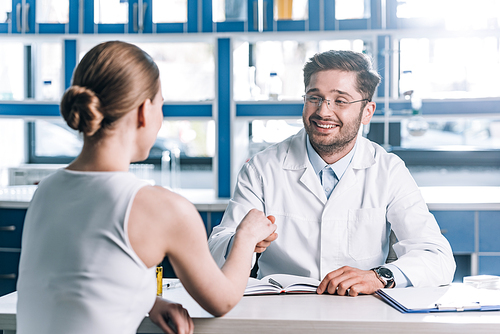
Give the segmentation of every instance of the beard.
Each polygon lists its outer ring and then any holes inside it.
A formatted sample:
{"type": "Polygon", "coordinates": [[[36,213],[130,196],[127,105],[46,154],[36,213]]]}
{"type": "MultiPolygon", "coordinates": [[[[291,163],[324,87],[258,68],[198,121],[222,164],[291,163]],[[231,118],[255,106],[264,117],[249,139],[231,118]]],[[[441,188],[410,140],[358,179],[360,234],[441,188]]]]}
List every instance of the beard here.
{"type": "Polygon", "coordinates": [[[315,114],[311,115],[307,121],[303,116],[304,127],[309,137],[310,142],[312,146],[320,156],[326,156],[338,153],[342,151],[351,143],[356,139],[359,131],[363,114],[363,110],[361,110],[357,118],[353,122],[345,124],[341,122],[337,134],[326,134],[318,133],[314,127],[313,120],[321,120],[328,121],[327,119],[323,119],[315,114]]]}

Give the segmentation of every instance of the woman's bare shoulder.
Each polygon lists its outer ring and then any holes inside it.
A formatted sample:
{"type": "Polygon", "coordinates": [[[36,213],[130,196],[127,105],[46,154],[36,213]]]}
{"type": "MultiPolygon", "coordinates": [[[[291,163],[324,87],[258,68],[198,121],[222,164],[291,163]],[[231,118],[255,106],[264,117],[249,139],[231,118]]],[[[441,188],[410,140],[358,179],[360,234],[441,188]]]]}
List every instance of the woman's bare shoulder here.
{"type": "Polygon", "coordinates": [[[164,188],[152,186],[145,186],[139,190],[134,200],[130,213],[128,228],[128,234],[133,248],[146,265],[150,266],[160,261],[174,249],[178,247],[178,243],[185,243],[185,238],[189,238],[199,230],[203,223],[195,207],[188,200],[181,196],[164,188]]]}
{"type": "Polygon", "coordinates": [[[173,210],[184,209],[188,208],[195,209],[193,204],[189,202],[186,198],[174,192],[162,187],[158,186],[145,186],[139,190],[134,201],[134,204],[138,204],[147,210],[163,212],[166,210],[170,211],[173,210]]]}
{"type": "Polygon", "coordinates": [[[140,189],[136,196],[134,203],[135,208],[147,216],[157,217],[160,221],[173,220],[177,222],[180,220],[184,220],[187,216],[194,215],[199,215],[194,205],[182,196],[165,188],[157,186],[147,186],[140,189]]]}

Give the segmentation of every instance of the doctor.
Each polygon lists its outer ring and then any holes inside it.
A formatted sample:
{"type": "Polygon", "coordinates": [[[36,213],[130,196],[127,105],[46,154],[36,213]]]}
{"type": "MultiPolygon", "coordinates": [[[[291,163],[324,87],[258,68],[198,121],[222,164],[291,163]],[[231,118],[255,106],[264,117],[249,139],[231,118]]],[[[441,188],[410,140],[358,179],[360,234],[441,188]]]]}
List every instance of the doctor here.
{"type": "Polygon", "coordinates": [[[436,286],[452,282],[455,266],[450,244],[441,234],[437,222],[429,212],[417,186],[401,159],[395,155],[387,153],[383,148],[359,135],[360,124],[368,125],[377,107],[372,98],[380,79],[366,55],[349,51],[328,51],[314,56],[304,67],[305,92],[303,114],[304,128],[295,135],[257,154],[241,168],[234,195],[230,201],[221,224],[214,229],[209,239],[211,253],[219,265],[223,264],[237,226],[250,209],[256,208],[276,217],[277,232],[256,246],[255,251],[260,253],[258,278],[275,273],[283,273],[312,277],[322,281],[316,292],[345,295],[371,294],[380,288],[436,286]],[[385,263],[389,250],[389,236],[392,228],[398,240],[393,247],[398,259],[390,264],[385,263]]]}

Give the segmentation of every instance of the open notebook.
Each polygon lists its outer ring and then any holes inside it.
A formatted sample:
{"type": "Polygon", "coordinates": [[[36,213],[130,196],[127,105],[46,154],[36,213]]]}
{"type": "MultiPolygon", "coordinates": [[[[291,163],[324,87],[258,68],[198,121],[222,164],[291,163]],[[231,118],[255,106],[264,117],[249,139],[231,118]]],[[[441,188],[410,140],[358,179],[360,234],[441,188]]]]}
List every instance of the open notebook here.
{"type": "Polygon", "coordinates": [[[269,294],[292,293],[316,293],[316,290],[320,283],[319,280],[312,278],[299,276],[284,274],[274,274],[266,276],[261,279],[249,278],[244,295],[269,294]]]}

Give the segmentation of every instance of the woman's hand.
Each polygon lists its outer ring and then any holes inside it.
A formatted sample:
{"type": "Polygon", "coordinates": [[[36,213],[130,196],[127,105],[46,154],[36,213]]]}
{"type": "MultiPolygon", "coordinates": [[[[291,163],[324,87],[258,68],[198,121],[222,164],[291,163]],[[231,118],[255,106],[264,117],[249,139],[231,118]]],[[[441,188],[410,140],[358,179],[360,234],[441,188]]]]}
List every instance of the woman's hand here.
{"type": "Polygon", "coordinates": [[[194,330],[194,325],[192,320],[189,315],[187,310],[183,308],[180,304],[170,302],[159,297],[158,296],[153,307],[149,313],[149,317],[153,323],[154,323],[167,334],[192,334],[194,330]]]}
{"type": "Polygon", "coordinates": [[[274,224],[275,218],[274,216],[270,216],[266,217],[264,213],[256,209],[251,209],[247,214],[239,225],[236,231],[236,235],[244,235],[248,237],[253,239],[255,245],[259,245],[255,248],[265,246],[264,249],[260,249],[260,252],[264,251],[267,246],[273,241],[277,238],[277,234],[273,232],[276,230],[276,225],[274,224]]]}
{"type": "MultiPolygon", "coordinates": [[[[259,253],[261,253],[265,251],[270,245],[273,241],[277,239],[278,235],[276,232],[274,232],[271,234],[265,239],[259,242],[256,246],[254,252],[259,253]]],[[[270,216],[266,217],[274,224],[275,222],[275,217],[270,215],[270,216]]]]}

